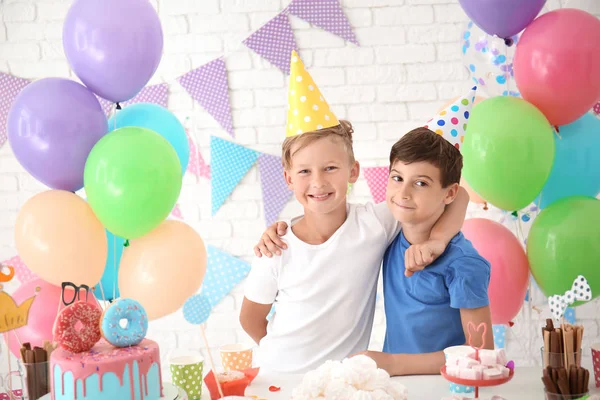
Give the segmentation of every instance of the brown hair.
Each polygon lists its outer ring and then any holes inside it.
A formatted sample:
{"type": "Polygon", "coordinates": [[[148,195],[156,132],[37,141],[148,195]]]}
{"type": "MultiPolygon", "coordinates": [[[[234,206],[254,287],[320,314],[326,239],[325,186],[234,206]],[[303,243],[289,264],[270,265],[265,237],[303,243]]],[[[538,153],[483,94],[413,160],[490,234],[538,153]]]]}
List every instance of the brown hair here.
{"type": "Polygon", "coordinates": [[[331,137],[341,140],[350,159],[351,164],[355,161],[353,150],[352,141],[353,128],[351,123],[345,120],[339,120],[340,124],[335,126],[308,132],[286,138],[282,145],[282,163],[285,169],[288,170],[292,167],[292,158],[295,153],[303,148],[316,141],[326,137],[331,137]],[[292,154],[292,148],[295,144],[297,147],[292,154]]]}
{"type": "Polygon", "coordinates": [[[460,182],[463,158],[459,150],[448,141],[439,135],[427,128],[419,127],[407,133],[393,145],[390,154],[390,170],[396,161],[400,161],[409,164],[415,162],[428,162],[440,169],[441,181],[442,188],[446,188],[452,184],[460,182]]]}

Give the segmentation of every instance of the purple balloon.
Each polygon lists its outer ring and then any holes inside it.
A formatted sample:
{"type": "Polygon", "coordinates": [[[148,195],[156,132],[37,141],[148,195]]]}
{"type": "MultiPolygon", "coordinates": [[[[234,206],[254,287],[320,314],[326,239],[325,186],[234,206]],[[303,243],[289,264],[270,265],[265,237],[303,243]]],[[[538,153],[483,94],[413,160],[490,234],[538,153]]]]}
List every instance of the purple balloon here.
{"type": "Polygon", "coordinates": [[[484,31],[491,35],[496,35],[503,39],[508,39],[525,29],[536,17],[544,6],[546,0],[459,0],[462,7],[471,20],[484,31]]]}
{"type": "Polygon", "coordinates": [[[84,186],[84,168],[88,155],[93,147],[108,131],[107,119],[97,98],[84,86],[71,80],[59,78],[46,78],[34,82],[25,87],[16,98],[9,112],[7,126],[9,142],[17,159],[28,172],[39,181],[51,188],[75,192],[84,186]]]}
{"type": "Polygon", "coordinates": [[[66,17],[63,29],[63,45],[66,56],[74,72],[87,87],[102,98],[115,102],[122,102],[133,98],[148,82],[155,72],[161,59],[163,48],[163,34],[159,18],[148,0],[75,0],[66,17]]]}

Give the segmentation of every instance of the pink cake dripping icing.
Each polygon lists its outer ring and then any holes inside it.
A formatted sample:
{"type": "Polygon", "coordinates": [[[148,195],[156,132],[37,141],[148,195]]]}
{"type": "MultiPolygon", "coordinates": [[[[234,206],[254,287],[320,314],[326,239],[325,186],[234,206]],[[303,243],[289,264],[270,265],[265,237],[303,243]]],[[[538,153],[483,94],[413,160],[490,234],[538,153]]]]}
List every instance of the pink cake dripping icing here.
{"type": "Polygon", "coordinates": [[[158,363],[158,368],[161,392],[161,397],[163,393],[159,348],[157,343],[145,338],[139,345],[121,348],[115,347],[101,339],[90,351],[79,353],[73,353],[59,347],[51,354],[51,370],[53,375],[55,365],[59,365],[62,372],[62,388],[53,388],[51,398],[54,400],[54,392],[60,389],[61,394],[65,394],[64,373],[72,372],[75,397],[77,396],[76,386],[78,380],[82,380],[84,397],[86,396],[86,379],[93,374],[99,374],[99,390],[102,391],[102,375],[111,372],[115,374],[123,386],[123,377],[125,366],[129,364],[129,370],[132,400],[134,396],[133,361],[137,361],[140,381],[141,396],[142,400],[148,395],[148,389],[147,374],[154,363],[158,363]]]}

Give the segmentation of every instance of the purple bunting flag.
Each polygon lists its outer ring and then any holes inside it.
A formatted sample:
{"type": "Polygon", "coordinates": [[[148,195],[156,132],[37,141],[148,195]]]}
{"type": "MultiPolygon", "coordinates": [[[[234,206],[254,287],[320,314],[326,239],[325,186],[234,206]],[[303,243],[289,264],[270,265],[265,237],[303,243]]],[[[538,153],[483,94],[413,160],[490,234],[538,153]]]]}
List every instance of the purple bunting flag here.
{"type": "Polygon", "coordinates": [[[259,166],[260,176],[263,198],[263,205],[266,225],[269,226],[277,221],[280,213],[292,195],[292,191],[288,188],[284,178],[281,157],[271,155],[262,153],[259,157],[259,166]]]}
{"type": "Polygon", "coordinates": [[[178,78],[179,82],[194,99],[199,102],[202,107],[234,138],[234,133],[229,95],[229,89],[226,65],[222,58],[218,58],[208,63],[193,70],[178,78]]]}
{"type": "MultiPolygon", "coordinates": [[[[168,84],[164,83],[145,87],[132,99],[120,104],[123,108],[129,105],[140,103],[153,103],[165,108],[167,108],[169,90],[168,92],[168,84]]],[[[113,103],[96,95],[107,117],[114,108],[114,103],[113,103]]]]}
{"type": "Polygon", "coordinates": [[[0,72],[0,148],[7,140],[7,122],[10,109],[15,99],[22,89],[31,82],[28,80],[0,72]]]}
{"type": "Polygon", "coordinates": [[[285,73],[289,75],[290,71],[290,59],[292,51],[297,49],[296,42],[290,22],[286,10],[271,20],[244,40],[243,43],[248,47],[285,73]]]}
{"type": "Polygon", "coordinates": [[[359,45],[350,23],[346,17],[338,0],[293,0],[288,8],[290,13],[302,19],[357,45],[359,45]]]}

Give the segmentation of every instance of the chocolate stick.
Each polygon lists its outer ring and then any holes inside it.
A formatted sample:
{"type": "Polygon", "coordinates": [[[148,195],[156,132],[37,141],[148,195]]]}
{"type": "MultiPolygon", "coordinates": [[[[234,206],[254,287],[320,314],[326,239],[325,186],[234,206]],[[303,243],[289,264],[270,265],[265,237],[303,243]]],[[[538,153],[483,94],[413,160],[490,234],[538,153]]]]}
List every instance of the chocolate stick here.
{"type": "Polygon", "coordinates": [[[558,392],[558,390],[556,386],[552,380],[549,376],[546,375],[542,377],[542,381],[548,393],[557,394],[558,392]]]}
{"type": "Polygon", "coordinates": [[[576,352],[576,363],[579,367],[581,364],[581,358],[582,354],[581,353],[581,349],[583,333],[583,326],[578,326],[576,330],[576,346],[575,350],[576,352]]]}
{"type": "Polygon", "coordinates": [[[45,364],[47,360],[47,354],[44,349],[39,347],[35,347],[34,352],[36,367],[35,365],[37,380],[37,394],[41,397],[49,392],[48,387],[48,381],[47,368],[45,368],[45,364]]]}
{"type": "Polygon", "coordinates": [[[581,368],[577,368],[577,393],[574,394],[580,394],[585,392],[584,386],[585,374],[585,369],[581,368]]]}
{"type": "Polygon", "coordinates": [[[549,365],[550,339],[550,332],[546,330],[543,329],[544,350],[543,355],[544,368],[548,366],[549,365]]]}
{"type": "Polygon", "coordinates": [[[589,379],[590,375],[589,370],[585,369],[584,370],[584,382],[582,390],[583,393],[587,393],[589,390],[589,379]]]}
{"type": "Polygon", "coordinates": [[[567,395],[571,394],[571,392],[569,382],[567,375],[567,372],[565,368],[562,368],[558,369],[558,381],[557,383],[559,388],[561,392],[561,394],[567,395]]]}
{"type": "Polygon", "coordinates": [[[575,393],[573,394],[577,394],[577,366],[574,365],[573,364],[569,370],[570,389],[575,393]]]}
{"type": "Polygon", "coordinates": [[[574,349],[575,345],[574,338],[575,340],[574,334],[573,327],[569,325],[566,329],[567,329],[565,333],[566,337],[565,343],[566,343],[565,349],[565,353],[567,357],[567,363],[566,367],[571,366],[569,365],[575,364],[575,354],[574,354],[576,350],[574,349]]]}
{"type": "Polygon", "coordinates": [[[29,392],[29,398],[36,399],[38,398],[37,394],[36,385],[37,380],[35,370],[35,358],[33,350],[26,350],[26,357],[25,362],[27,373],[27,385],[29,392]]]}

